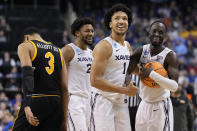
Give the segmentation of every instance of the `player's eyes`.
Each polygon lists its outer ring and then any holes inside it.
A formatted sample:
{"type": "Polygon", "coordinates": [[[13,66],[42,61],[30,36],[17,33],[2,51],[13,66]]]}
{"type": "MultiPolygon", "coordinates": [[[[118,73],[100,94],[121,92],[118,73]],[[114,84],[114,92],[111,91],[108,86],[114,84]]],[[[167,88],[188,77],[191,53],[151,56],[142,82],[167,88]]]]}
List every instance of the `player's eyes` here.
{"type": "Polygon", "coordinates": [[[123,19],[124,20],[128,20],[125,16],[123,19]]]}
{"type": "Polygon", "coordinates": [[[113,19],[117,20],[120,18],[116,17],[113,19]]]}

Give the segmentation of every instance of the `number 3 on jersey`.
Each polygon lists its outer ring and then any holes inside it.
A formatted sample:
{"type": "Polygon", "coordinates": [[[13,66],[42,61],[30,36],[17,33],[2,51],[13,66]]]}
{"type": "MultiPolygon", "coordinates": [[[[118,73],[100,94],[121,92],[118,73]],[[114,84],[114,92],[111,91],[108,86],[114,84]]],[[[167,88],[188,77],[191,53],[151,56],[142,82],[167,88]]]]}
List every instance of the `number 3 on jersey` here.
{"type": "Polygon", "coordinates": [[[54,69],[54,57],[52,53],[51,52],[47,52],[45,55],[45,58],[49,58],[48,65],[49,63],[49,67],[45,67],[46,70],[49,75],[51,75],[53,73],[54,69]]]}

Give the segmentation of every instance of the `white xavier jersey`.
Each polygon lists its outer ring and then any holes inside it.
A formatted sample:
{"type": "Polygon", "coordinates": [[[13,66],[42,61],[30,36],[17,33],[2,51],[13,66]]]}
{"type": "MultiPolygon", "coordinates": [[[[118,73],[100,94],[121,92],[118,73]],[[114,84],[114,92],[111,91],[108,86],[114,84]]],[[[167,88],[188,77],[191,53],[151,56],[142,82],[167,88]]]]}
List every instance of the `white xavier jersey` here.
{"type": "MultiPolygon", "coordinates": [[[[142,99],[143,100],[147,102],[157,102],[165,99],[169,97],[170,97],[170,91],[162,87],[155,88],[151,88],[147,87],[141,82],[140,83],[140,96],[142,99]]],[[[150,51],[150,44],[148,44],[143,46],[143,51],[140,59],[140,63],[145,63],[150,60],[152,61],[156,61],[161,63],[163,66],[164,62],[164,61],[168,53],[172,51],[172,50],[166,47],[163,51],[158,54],[154,56],[151,56],[150,51]]]]}
{"type": "MultiPolygon", "coordinates": [[[[104,75],[104,78],[109,81],[117,85],[123,86],[125,79],[126,73],[130,58],[130,52],[128,46],[128,42],[125,41],[123,46],[111,38],[110,37],[106,37],[104,40],[108,41],[111,44],[112,48],[112,54],[110,58],[109,58],[107,63],[106,68],[104,75]]],[[[97,90],[97,92],[113,102],[122,103],[125,101],[123,100],[126,96],[118,93],[104,92],[106,91],[97,90]]]]}
{"type": "Polygon", "coordinates": [[[69,93],[76,95],[87,97],[90,95],[91,88],[90,79],[90,71],[93,58],[92,55],[92,49],[91,51],[88,47],[87,50],[83,50],[78,47],[72,43],[68,44],[70,46],[73,48],[75,54],[73,58],[70,62],[68,66],[68,87],[69,93]]]}

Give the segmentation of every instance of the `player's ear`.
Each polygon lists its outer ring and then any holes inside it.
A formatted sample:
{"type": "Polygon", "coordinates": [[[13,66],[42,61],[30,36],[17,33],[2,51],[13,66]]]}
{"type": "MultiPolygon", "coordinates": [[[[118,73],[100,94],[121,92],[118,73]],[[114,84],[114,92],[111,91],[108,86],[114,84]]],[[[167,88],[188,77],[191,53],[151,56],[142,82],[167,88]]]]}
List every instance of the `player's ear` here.
{"type": "Polygon", "coordinates": [[[79,31],[76,31],[75,34],[76,37],[78,37],[80,33],[79,31]]]}
{"type": "Polygon", "coordinates": [[[112,28],[112,22],[110,22],[109,25],[110,28],[112,28]]]}
{"type": "Polygon", "coordinates": [[[24,35],[24,42],[30,41],[29,35],[24,35]]]}

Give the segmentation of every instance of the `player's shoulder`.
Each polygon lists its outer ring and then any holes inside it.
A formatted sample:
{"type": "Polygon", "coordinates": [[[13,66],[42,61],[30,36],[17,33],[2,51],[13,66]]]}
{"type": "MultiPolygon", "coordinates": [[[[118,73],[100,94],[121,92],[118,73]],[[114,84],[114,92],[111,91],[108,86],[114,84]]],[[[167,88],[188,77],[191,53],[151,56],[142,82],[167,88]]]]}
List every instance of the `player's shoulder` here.
{"type": "Polygon", "coordinates": [[[128,41],[124,41],[127,46],[130,46],[130,43],[128,41]]]}
{"type": "Polygon", "coordinates": [[[133,50],[129,42],[127,41],[124,42],[131,52],[133,52],[133,50]]]}
{"type": "Polygon", "coordinates": [[[65,60],[68,61],[72,60],[75,54],[74,49],[69,45],[65,45],[62,49],[61,47],[61,51],[65,60]]]}
{"type": "Polygon", "coordinates": [[[100,48],[105,49],[109,50],[107,49],[112,49],[112,48],[111,44],[106,40],[104,39],[102,40],[97,44],[95,48],[100,48]]]}
{"type": "Polygon", "coordinates": [[[173,60],[177,59],[177,57],[176,53],[172,50],[170,50],[166,57],[166,58],[171,59],[175,59],[173,60]]]}
{"type": "Polygon", "coordinates": [[[112,47],[110,43],[106,40],[102,40],[98,43],[97,44],[94,49],[93,51],[93,55],[98,54],[108,57],[111,56],[112,52],[112,47]]]}
{"type": "Polygon", "coordinates": [[[62,49],[62,52],[66,51],[67,52],[74,52],[73,48],[68,44],[66,45],[63,47],[62,47],[61,51],[62,49]]]}
{"type": "Polygon", "coordinates": [[[141,47],[137,47],[134,51],[134,54],[141,55],[143,51],[143,46],[139,46],[141,47]]]}
{"type": "Polygon", "coordinates": [[[18,46],[18,50],[21,49],[25,50],[25,49],[29,50],[28,49],[34,48],[33,47],[32,43],[28,42],[22,42],[24,43],[20,43],[18,46]]]}

